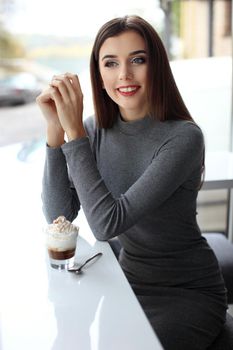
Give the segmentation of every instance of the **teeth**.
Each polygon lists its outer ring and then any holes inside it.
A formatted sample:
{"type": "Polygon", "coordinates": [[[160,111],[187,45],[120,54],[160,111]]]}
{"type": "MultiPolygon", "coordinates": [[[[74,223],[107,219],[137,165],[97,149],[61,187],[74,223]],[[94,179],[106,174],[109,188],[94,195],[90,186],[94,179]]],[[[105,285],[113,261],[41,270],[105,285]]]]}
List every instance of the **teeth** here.
{"type": "Polygon", "coordinates": [[[136,87],[126,87],[122,88],[119,88],[119,91],[124,92],[131,92],[136,90],[138,88],[136,87]]]}

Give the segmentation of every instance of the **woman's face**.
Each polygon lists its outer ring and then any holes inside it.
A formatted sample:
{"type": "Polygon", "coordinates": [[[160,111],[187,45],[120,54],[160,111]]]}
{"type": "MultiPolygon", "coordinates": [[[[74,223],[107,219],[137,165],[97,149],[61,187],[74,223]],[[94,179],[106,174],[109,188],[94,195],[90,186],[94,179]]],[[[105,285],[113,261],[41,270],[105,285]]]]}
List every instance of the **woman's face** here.
{"type": "Polygon", "coordinates": [[[106,39],[100,49],[99,56],[99,68],[104,88],[109,96],[119,107],[120,112],[124,120],[135,120],[144,117],[148,111],[146,91],[147,87],[147,71],[148,67],[147,62],[147,55],[145,41],[136,31],[126,31],[119,35],[106,39]]]}

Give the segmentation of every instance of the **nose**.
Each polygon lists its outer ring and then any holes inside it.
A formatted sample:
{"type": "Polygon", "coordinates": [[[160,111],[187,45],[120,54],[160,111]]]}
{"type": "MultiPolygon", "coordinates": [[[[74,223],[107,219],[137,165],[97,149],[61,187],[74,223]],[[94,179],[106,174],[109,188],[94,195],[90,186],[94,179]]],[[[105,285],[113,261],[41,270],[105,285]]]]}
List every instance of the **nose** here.
{"type": "Polygon", "coordinates": [[[132,79],[133,75],[132,71],[129,66],[125,64],[126,65],[122,65],[119,73],[119,80],[128,80],[132,79]]]}

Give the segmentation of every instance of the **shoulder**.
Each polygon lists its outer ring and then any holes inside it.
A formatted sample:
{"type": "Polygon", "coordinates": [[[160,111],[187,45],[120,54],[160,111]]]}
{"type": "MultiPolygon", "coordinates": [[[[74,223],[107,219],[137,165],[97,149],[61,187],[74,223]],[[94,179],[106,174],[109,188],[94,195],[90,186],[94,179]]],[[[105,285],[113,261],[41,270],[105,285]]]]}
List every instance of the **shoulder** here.
{"type": "Polygon", "coordinates": [[[168,131],[168,137],[170,138],[174,138],[179,139],[181,143],[186,143],[184,142],[199,144],[203,147],[204,142],[204,138],[203,133],[200,127],[195,123],[191,121],[182,120],[180,121],[167,121],[168,125],[167,126],[169,130],[168,131]]]}
{"type": "Polygon", "coordinates": [[[192,160],[195,161],[202,162],[205,147],[204,143],[204,139],[202,131],[198,125],[193,122],[189,121],[185,121],[169,121],[163,122],[164,126],[166,129],[166,137],[164,137],[162,142],[158,150],[157,154],[165,152],[169,152],[171,155],[171,157],[184,160],[189,164],[192,160]]]}

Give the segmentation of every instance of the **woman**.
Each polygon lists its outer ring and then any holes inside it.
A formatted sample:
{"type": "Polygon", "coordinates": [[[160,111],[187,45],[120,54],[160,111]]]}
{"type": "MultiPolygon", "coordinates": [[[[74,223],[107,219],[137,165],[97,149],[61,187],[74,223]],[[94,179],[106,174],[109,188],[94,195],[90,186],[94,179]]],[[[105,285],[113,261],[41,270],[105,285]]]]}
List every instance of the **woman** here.
{"type": "Polygon", "coordinates": [[[117,236],[122,246],[119,261],[122,268],[161,342],[166,350],[206,349],[213,341],[219,332],[225,320],[226,298],[223,280],[214,254],[201,234],[196,221],[196,200],[201,181],[204,161],[204,144],[202,132],[192,119],[177,89],[162,42],[151,25],[138,16],[127,16],[109,21],[100,30],[96,38],[91,57],[91,75],[95,113],[95,118],[89,118],[82,124],[83,98],[77,75],[69,74],[54,76],[50,86],[36,99],[47,121],[47,152],[43,184],[43,204],[46,217],[49,223],[59,215],[65,215],[70,221],[76,218],[81,204],[91,228],[97,239],[105,241],[117,236]],[[64,144],[64,133],[69,141],[64,144]]]}

